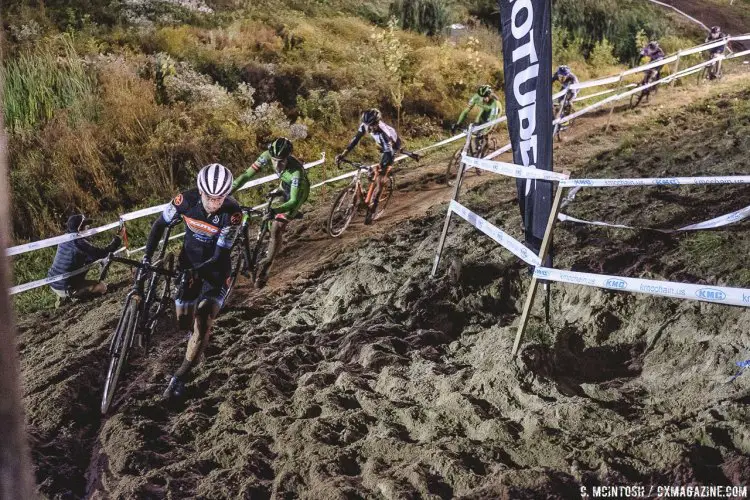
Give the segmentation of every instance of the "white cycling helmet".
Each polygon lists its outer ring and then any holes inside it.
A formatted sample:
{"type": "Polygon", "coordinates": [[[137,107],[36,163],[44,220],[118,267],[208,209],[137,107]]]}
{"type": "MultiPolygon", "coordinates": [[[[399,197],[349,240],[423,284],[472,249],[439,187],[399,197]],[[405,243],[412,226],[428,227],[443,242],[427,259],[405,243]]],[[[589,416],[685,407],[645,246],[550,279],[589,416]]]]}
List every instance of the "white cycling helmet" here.
{"type": "Polygon", "coordinates": [[[230,170],[218,163],[214,163],[206,166],[201,169],[197,176],[197,185],[200,190],[207,195],[213,197],[220,197],[228,195],[231,189],[234,178],[230,170]]]}

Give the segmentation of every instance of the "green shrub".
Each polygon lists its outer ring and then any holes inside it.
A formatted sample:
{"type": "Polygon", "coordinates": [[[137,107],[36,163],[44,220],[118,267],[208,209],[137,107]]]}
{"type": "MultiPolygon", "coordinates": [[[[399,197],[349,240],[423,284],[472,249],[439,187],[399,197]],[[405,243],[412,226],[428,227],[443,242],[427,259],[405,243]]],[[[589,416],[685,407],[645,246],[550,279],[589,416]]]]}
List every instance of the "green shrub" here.
{"type": "Polygon", "coordinates": [[[0,75],[3,81],[3,108],[6,127],[13,133],[29,132],[51,119],[58,110],[65,110],[69,118],[75,120],[83,117],[89,110],[89,98],[94,92],[94,82],[91,76],[87,73],[85,64],[75,51],[68,35],[61,35],[41,43],[35,48],[22,52],[2,65],[0,75]]]}
{"type": "Polygon", "coordinates": [[[396,0],[391,4],[390,13],[397,18],[401,29],[415,31],[430,36],[441,34],[449,22],[449,9],[447,0],[396,0]]]}

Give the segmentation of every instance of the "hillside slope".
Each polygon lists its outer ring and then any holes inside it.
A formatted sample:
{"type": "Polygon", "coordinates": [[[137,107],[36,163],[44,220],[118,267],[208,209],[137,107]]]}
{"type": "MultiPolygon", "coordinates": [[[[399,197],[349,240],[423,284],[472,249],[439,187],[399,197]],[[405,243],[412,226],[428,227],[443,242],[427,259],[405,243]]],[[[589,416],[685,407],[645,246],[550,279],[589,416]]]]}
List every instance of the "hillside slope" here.
{"type": "MultiPolygon", "coordinates": [[[[135,361],[114,415],[100,422],[97,413],[106,344],[125,287],[91,304],[21,319],[22,358],[31,438],[42,492],[49,497],[295,498],[572,498],[583,484],[745,484],[750,464],[749,418],[750,382],[746,375],[727,385],[735,361],[750,357],[750,315],[746,310],[555,284],[551,328],[543,326],[539,305],[518,360],[508,355],[529,275],[508,253],[461,221],[454,222],[448,243],[449,254],[463,263],[433,280],[428,273],[444,217],[447,189],[435,186],[430,170],[405,175],[397,194],[407,215],[392,212],[371,229],[352,227],[346,241],[320,243],[324,208],[310,214],[308,227],[298,229],[284,259],[296,261],[266,294],[240,293],[218,322],[214,338],[185,402],[169,408],[158,399],[168,368],[179,362],[185,341],[166,328],[151,355],[135,361]]],[[[556,155],[580,177],[745,174],[750,122],[750,84],[737,78],[699,91],[713,95],[677,110],[680,93],[659,97],[667,100],[624,115],[615,136],[594,138],[584,133],[558,148],[556,155]]],[[[577,270],[745,286],[750,283],[741,249],[748,240],[746,221],[722,231],[670,236],[560,225],[557,234],[557,266],[577,270]]],[[[749,206],[750,195],[739,186],[582,191],[569,209],[572,215],[671,228],[749,206]]],[[[517,236],[520,219],[512,181],[472,176],[462,199],[470,207],[517,236]]],[[[572,129],[584,130],[585,119],[572,129]]]]}

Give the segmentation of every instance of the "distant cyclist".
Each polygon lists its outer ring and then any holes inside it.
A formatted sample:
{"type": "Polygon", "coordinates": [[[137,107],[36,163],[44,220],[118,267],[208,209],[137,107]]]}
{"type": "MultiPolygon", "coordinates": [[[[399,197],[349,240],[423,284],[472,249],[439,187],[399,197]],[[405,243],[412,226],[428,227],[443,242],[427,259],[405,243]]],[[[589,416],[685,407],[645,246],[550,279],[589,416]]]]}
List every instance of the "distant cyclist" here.
{"type": "MultiPolygon", "coordinates": [[[[470,99],[467,106],[460,114],[457,121],[451,128],[452,133],[460,127],[466,117],[475,106],[479,108],[480,112],[474,121],[474,125],[481,125],[493,120],[498,117],[501,111],[501,105],[498,97],[493,91],[491,85],[483,85],[478,88],[476,93],[470,99]]],[[[494,126],[483,129],[476,133],[474,140],[474,149],[478,155],[481,151],[486,136],[490,134],[494,126]]]]}
{"type": "Polygon", "coordinates": [[[289,139],[282,137],[275,140],[269,144],[267,151],[263,152],[247,170],[234,181],[230,192],[233,193],[258,173],[261,169],[272,170],[278,175],[281,181],[281,188],[285,195],[284,203],[271,209],[273,219],[270,232],[270,240],[267,255],[260,263],[255,284],[256,288],[263,288],[267,282],[269,271],[274,259],[283,246],[283,236],[287,223],[299,214],[299,208],[308,199],[310,188],[310,183],[305,170],[301,161],[291,155],[294,147],[289,139]]]}
{"type": "MultiPolygon", "coordinates": [[[[374,177],[375,186],[371,202],[365,217],[365,224],[371,224],[377,208],[387,170],[394,164],[396,154],[401,151],[402,143],[395,129],[383,122],[381,113],[378,109],[372,108],[363,112],[360,124],[354,137],[343,152],[335,157],[337,163],[342,160],[354,149],[365,134],[369,133],[379,147],[381,154],[380,161],[374,177]]],[[[405,153],[411,157],[418,160],[419,156],[412,153],[405,153]]]]}
{"type": "MultiPolygon", "coordinates": [[[[665,54],[657,41],[651,41],[641,50],[640,55],[643,57],[649,57],[650,62],[654,62],[659,61],[665,58],[665,54]]],[[[663,66],[663,65],[644,71],[644,78],[641,85],[660,79],[660,72],[663,66]]]]}
{"type": "Polygon", "coordinates": [[[562,86],[562,90],[566,92],[556,100],[560,104],[564,101],[571,104],[572,102],[578,94],[578,89],[571,88],[571,86],[579,83],[579,79],[577,77],[572,71],[570,67],[566,65],[560,65],[552,77],[552,83],[559,81],[562,86]]]}
{"type": "MultiPolygon", "coordinates": [[[[713,26],[704,42],[707,43],[716,42],[728,38],[728,36],[722,32],[720,26],[713,26]]],[[[716,58],[724,53],[726,48],[726,43],[723,44],[708,50],[710,60],[716,58]]],[[[712,80],[716,78],[720,75],[720,70],[719,61],[710,66],[710,70],[708,72],[708,78],[712,80]]]]}
{"type": "Polygon", "coordinates": [[[179,268],[187,274],[187,286],[175,302],[178,325],[181,331],[192,331],[183,362],[171,378],[163,398],[181,397],[184,393],[186,381],[191,371],[200,361],[200,357],[208,344],[213,323],[220,310],[227,291],[227,283],[230,271],[230,250],[237,234],[242,216],[239,205],[229,194],[233,179],[231,172],[221,164],[211,164],[201,169],[197,177],[197,187],[177,195],[164,209],[161,216],[154,222],[148,238],[143,262],[148,265],[165,229],[181,219],[185,224],[185,234],[179,258],[179,268]]]}

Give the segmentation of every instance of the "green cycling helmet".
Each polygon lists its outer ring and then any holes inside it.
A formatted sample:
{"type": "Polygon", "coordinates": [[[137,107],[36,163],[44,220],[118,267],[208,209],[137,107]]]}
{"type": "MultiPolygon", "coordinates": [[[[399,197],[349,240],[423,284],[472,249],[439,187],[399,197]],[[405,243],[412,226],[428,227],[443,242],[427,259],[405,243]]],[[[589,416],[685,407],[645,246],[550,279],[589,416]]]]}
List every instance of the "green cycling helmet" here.
{"type": "Polygon", "coordinates": [[[282,137],[278,138],[268,145],[268,149],[269,153],[273,158],[282,159],[286,159],[291,155],[293,148],[292,142],[288,138],[282,137]]]}
{"type": "Polygon", "coordinates": [[[478,88],[477,93],[479,96],[483,97],[487,97],[491,95],[492,93],[492,87],[489,85],[483,85],[478,88]]]}

